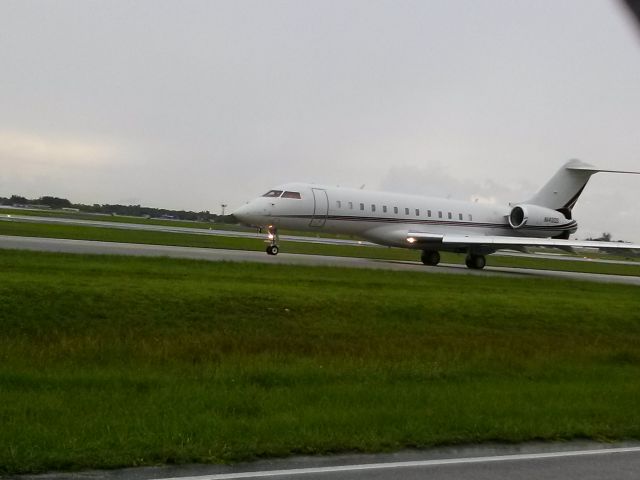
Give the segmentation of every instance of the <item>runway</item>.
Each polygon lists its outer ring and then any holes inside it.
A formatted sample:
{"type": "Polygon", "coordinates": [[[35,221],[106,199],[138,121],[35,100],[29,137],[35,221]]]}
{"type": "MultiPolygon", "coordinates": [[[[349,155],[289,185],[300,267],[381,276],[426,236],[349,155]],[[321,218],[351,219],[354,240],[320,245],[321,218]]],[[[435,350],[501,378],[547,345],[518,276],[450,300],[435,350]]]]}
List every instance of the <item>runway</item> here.
{"type": "Polygon", "coordinates": [[[208,465],[167,466],[130,468],[115,470],[21,476],[21,480],[53,480],[90,478],[96,480],[217,480],[271,478],[282,480],[332,480],[363,479],[386,480],[401,478],[408,480],[428,479],[433,480],[510,480],[516,478],[539,479],[594,480],[609,478],[621,480],[637,479],[640,471],[640,446],[637,442],[612,445],[593,442],[568,442],[563,444],[553,443],[533,443],[518,445],[491,445],[456,447],[443,447],[420,451],[408,451],[390,454],[369,455],[365,454],[339,455],[266,460],[229,466],[208,465]]]}
{"type": "Polygon", "coordinates": [[[186,258],[212,261],[255,262],[275,264],[326,266],[439,273],[485,276],[501,276],[527,278],[551,278],[614,283],[640,286],[640,277],[559,271],[501,267],[487,267],[483,270],[471,270],[461,265],[443,264],[436,267],[423,266],[420,262],[395,261],[349,257],[294,254],[281,253],[276,256],[270,256],[263,252],[239,250],[232,250],[122,243],[32,237],[0,236],[0,248],[84,254],[99,254],[186,258]]]}
{"type": "MultiPolygon", "coordinates": [[[[102,228],[112,228],[126,230],[138,230],[171,233],[190,234],[212,236],[223,236],[237,238],[265,239],[265,234],[251,231],[207,229],[179,226],[171,226],[111,221],[92,220],[68,218],[8,214],[1,214],[0,221],[83,226],[102,228]]],[[[566,260],[582,262],[627,265],[637,265],[640,263],[635,261],[585,258],[558,253],[527,253],[504,251],[498,251],[493,255],[549,259],[554,260],[566,260]]],[[[282,242],[295,242],[321,244],[381,248],[385,247],[363,240],[341,239],[316,236],[280,235],[282,242]]]]}

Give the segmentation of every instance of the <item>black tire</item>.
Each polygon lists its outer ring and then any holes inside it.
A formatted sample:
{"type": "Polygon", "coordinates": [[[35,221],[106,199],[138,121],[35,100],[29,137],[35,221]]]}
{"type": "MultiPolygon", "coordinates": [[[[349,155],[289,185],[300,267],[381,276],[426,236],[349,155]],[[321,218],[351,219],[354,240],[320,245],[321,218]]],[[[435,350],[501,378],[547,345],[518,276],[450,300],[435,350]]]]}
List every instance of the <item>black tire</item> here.
{"type": "Polygon", "coordinates": [[[466,266],[471,269],[480,270],[484,268],[486,264],[486,260],[485,256],[481,255],[468,255],[465,260],[466,266]]]}
{"type": "Polygon", "coordinates": [[[439,264],[440,260],[440,255],[438,251],[423,251],[421,255],[421,260],[423,264],[430,266],[435,266],[439,264]]]}
{"type": "Polygon", "coordinates": [[[269,245],[266,249],[266,253],[269,255],[277,255],[279,252],[279,247],[276,245],[269,245]]]}

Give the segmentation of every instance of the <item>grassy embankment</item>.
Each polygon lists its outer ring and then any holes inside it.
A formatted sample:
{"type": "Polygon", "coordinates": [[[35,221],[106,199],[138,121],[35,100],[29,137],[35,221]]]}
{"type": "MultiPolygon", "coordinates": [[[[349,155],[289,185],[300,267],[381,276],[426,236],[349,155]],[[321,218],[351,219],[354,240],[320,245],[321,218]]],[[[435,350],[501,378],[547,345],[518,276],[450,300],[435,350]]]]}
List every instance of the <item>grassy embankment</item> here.
{"type": "MultiPolygon", "coordinates": [[[[139,230],[127,230],[81,226],[42,224],[23,222],[0,221],[0,235],[35,236],[40,237],[90,240],[213,248],[252,250],[257,251],[264,250],[265,244],[262,240],[182,233],[154,232],[139,230]]],[[[493,255],[487,257],[488,266],[542,269],[609,274],[640,276],[640,262],[636,265],[623,265],[538,258],[506,257],[493,255]]],[[[338,245],[327,245],[298,242],[282,242],[282,252],[293,253],[345,256],[403,261],[419,261],[419,251],[405,249],[377,247],[338,245]]],[[[442,263],[464,264],[464,255],[442,253],[442,263]]]]}
{"type": "Polygon", "coordinates": [[[201,262],[184,260],[70,255],[0,251],[0,424],[0,473],[181,462],[224,462],[290,454],[385,450],[471,442],[585,438],[606,439],[640,438],[640,297],[638,287],[561,281],[485,278],[416,273],[263,265],[201,262]]]}

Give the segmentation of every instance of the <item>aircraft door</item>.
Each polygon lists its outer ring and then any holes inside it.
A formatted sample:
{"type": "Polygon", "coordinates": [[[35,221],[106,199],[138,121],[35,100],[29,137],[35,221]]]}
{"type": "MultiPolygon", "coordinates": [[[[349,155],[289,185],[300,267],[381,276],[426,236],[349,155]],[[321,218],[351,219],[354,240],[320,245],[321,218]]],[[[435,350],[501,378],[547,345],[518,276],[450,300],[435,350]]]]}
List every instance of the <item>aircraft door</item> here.
{"type": "Polygon", "coordinates": [[[309,226],[314,227],[322,227],[325,225],[328,213],[329,205],[328,196],[326,190],[322,189],[312,188],[313,195],[314,199],[314,213],[309,226]]]}

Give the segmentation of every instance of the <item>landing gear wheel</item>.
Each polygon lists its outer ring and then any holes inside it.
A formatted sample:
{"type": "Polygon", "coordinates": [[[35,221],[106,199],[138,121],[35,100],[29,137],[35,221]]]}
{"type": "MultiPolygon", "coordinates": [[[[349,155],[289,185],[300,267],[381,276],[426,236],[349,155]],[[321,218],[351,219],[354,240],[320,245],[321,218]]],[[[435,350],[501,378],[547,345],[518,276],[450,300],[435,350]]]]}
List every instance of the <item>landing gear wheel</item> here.
{"type": "Polygon", "coordinates": [[[480,270],[484,268],[486,264],[486,260],[484,255],[468,255],[465,261],[467,268],[473,269],[480,270]]]}
{"type": "Polygon", "coordinates": [[[268,237],[268,241],[269,245],[266,248],[266,254],[274,256],[279,253],[279,249],[278,245],[279,241],[279,237],[277,229],[274,225],[270,225],[267,227],[268,237]]]}
{"type": "Polygon", "coordinates": [[[438,251],[423,251],[421,255],[421,260],[423,264],[431,266],[437,266],[440,261],[440,255],[438,251]]]}

